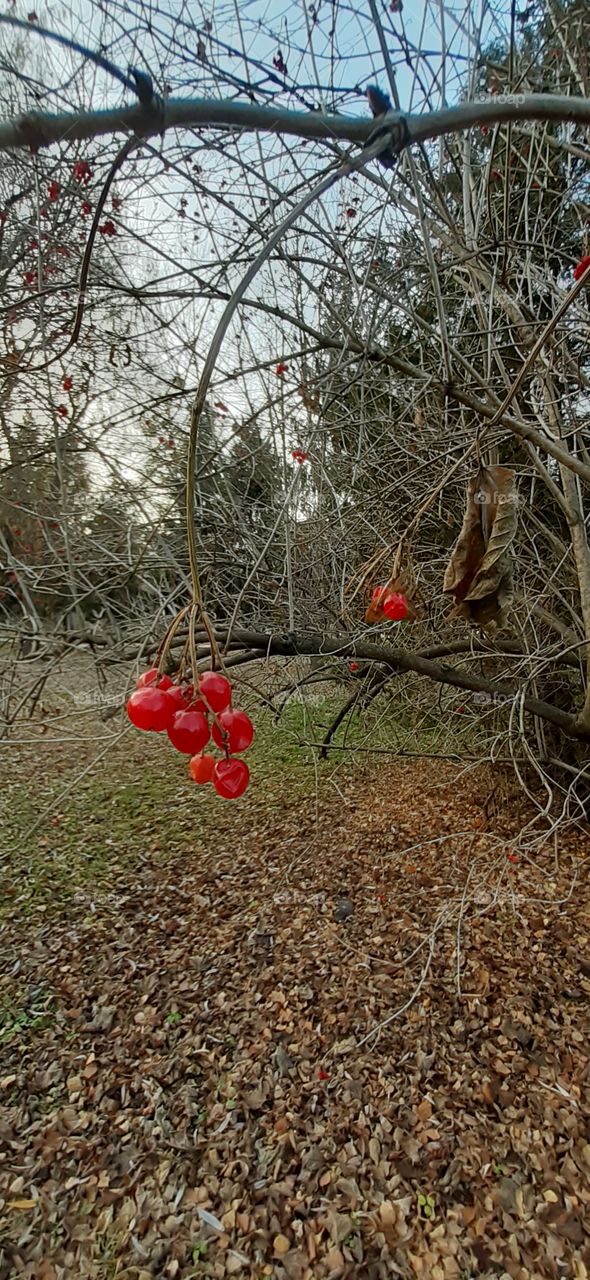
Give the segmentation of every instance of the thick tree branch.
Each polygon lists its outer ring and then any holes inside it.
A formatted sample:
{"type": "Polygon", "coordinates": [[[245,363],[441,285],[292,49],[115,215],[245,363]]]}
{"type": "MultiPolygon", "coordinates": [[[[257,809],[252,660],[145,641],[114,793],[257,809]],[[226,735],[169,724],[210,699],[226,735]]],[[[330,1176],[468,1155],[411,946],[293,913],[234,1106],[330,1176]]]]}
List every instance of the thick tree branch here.
{"type": "MultiPolygon", "coordinates": [[[[53,115],[32,113],[0,123],[0,150],[29,147],[36,149],[66,140],[70,142],[121,132],[147,137],[163,133],[172,128],[217,127],[295,136],[307,139],[339,140],[365,146],[375,129],[375,119],[310,112],[295,112],[275,107],[225,100],[201,99],[168,99],[159,111],[136,104],[104,111],[53,115]]],[[[405,116],[392,112],[380,118],[379,124],[395,126],[403,119],[406,127],[406,145],[424,142],[442,135],[461,132],[473,126],[531,120],[590,124],[590,99],[547,94],[527,95],[496,95],[485,100],[464,103],[435,112],[405,116]]]]}
{"type": "MultiPolygon", "coordinates": [[[[273,655],[288,656],[334,656],[368,660],[386,664],[396,671],[420,674],[435,682],[474,692],[483,692],[511,699],[521,695],[518,684],[499,683],[454,668],[445,666],[412,652],[366,641],[354,641],[349,635],[331,636],[320,633],[295,632],[286,634],[260,633],[241,630],[232,632],[233,641],[253,651],[259,650],[260,657],[273,655]]],[[[527,712],[553,724],[568,736],[589,740],[590,733],[577,725],[576,718],[538,699],[524,696],[523,703],[527,712]]],[[[215,636],[220,643],[226,640],[228,633],[216,628],[215,636]]]]}

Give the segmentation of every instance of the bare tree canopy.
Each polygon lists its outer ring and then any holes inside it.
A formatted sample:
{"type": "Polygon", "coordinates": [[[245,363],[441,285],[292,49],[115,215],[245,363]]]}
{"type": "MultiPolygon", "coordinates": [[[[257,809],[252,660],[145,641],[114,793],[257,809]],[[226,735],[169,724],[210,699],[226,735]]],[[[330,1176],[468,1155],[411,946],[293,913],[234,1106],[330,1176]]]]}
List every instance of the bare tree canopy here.
{"type": "MultiPolygon", "coordinates": [[[[196,16],[133,2],[70,6],[58,26],[43,11],[2,15],[1,236],[3,355],[0,537],[3,553],[2,628],[9,649],[38,660],[90,646],[100,673],[119,663],[154,661],[182,684],[208,665],[243,668],[264,701],[269,658],[297,659],[286,681],[302,694],[319,666],[342,702],[324,738],[324,752],[347,717],[402,694],[427,718],[459,688],[474,695],[468,709],[480,758],[496,752],[565,794],[565,810],[585,803],[585,745],[590,734],[590,557],[586,529],[590,248],[588,15],[580,0],[523,9],[467,6],[462,18],[426,3],[408,15],[398,1],[357,13],[344,6],[294,8],[287,22],[256,5],[196,16]]],[[[6,711],[7,730],[35,699],[14,673],[6,711]]]]}

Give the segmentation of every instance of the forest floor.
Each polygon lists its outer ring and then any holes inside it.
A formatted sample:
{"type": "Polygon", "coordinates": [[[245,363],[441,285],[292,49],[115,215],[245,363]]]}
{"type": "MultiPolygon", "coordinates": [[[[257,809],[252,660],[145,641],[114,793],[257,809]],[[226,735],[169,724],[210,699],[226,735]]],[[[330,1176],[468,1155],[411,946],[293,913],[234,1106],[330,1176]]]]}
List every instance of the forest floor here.
{"type": "Polygon", "coordinates": [[[252,748],[253,784],[241,802],[224,802],[188,781],[184,762],[161,741],[83,718],[56,725],[27,724],[2,754],[2,849],[5,862],[0,937],[0,1280],[154,1280],[236,1276],[290,1280],[488,1277],[582,1279],[590,1275],[589,999],[590,995],[590,838],[572,830],[556,847],[538,831],[537,846],[525,855],[515,837],[533,812],[497,768],[384,757],[363,765],[329,761],[317,766],[268,722],[252,748]]]}

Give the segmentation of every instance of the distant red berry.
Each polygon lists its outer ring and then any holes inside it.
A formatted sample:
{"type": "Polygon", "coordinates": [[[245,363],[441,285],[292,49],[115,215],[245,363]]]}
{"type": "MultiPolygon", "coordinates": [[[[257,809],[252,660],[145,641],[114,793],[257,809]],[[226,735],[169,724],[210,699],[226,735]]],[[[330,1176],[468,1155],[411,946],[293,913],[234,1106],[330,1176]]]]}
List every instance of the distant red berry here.
{"type": "Polygon", "coordinates": [[[174,441],[171,439],[170,438],[167,442],[167,447],[170,448],[174,448],[174,441]]]}
{"type": "Polygon", "coordinates": [[[61,188],[59,182],[56,180],[52,180],[48,187],[48,193],[50,201],[55,202],[59,197],[60,192],[61,188]]]}
{"type": "Polygon", "coordinates": [[[357,672],[360,668],[360,664],[356,661],[352,661],[348,663],[350,672],[357,672]]]}
{"type": "Polygon", "coordinates": [[[211,780],[216,792],[223,798],[231,799],[238,798],[245,792],[249,782],[249,770],[247,765],[243,760],[223,759],[216,763],[211,780]]]}
{"type": "Polygon", "coordinates": [[[25,272],[23,277],[25,284],[30,285],[36,280],[36,273],[29,270],[25,272]]]}
{"type": "Polygon", "coordinates": [[[509,861],[514,864],[514,863],[518,863],[519,860],[517,855],[511,853],[507,855],[508,861],[509,861]]]}
{"type": "Polygon", "coordinates": [[[92,211],[92,205],[88,200],[84,200],[81,205],[81,211],[83,216],[88,216],[92,211]]]}
{"type": "Polygon", "coordinates": [[[61,404],[57,406],[56,411],[58,415],[64,418],[68,416],[68,409],[66,405],[61,404]]]}
{"type": "Polygon", "coordinates": [[[588,270],[590,266],[590,256],[583,256],[576,266],[573,271],[574,280],[578,281],[588,270]]]}
{"type": "Polygon", "coordinates": [[[39,247],[39,241],[35,238],[34,238],[30,241],[29,248],[32,250],[37,250],[39,247]]]}
{"type": "Polygon", "coordinates": [[[383,604],[383,611],[387,619],[394,621],[403,621],[407,616],[409,611],[406,599],[401,593],[393,593],[386,598],[383,604]]]}
{"type": "Polygon", "coordinates": [[[37,14],[33,11],[27,15],[27,21],[31,23],[36,23],[38,20],[37,14]]]}
{"type": "Polygon", "coordinates": [[[81,159],[74,163],[72,171],[74,179],[78,182],[86,185],[90,182],[92,175],[92,171],[87,160],[81,159]]]}
{"type": "Polygon", "coordinates": [[[303,450],[299,449],[296,449],[292,451],[291,455],[294,460],[301,465],[306,462],[309,458],[309,454],[303,450]]]}
{"type": "Polygon", "coordinates": [[[63,378],[62,385],[64,391],[68,392],[72,389],[73,385],[73,377],[68,375],[63,378]]]}
{"type": "Polygon", "coordinates": [[[275,372],[276,376],[282,376],[288,370],[288,366],[282,362],[278,362],[275,368],[275,372]]]}
{"type": "Polygon", "coordinates": [[[358,211],[352,207],[350,207],[345,210],[345,216],[348,218],[354,218],[357,214],[358,211]]]}
{"type": "Polygon", "coordinates": [[[323,1081],[330,1079],[330,1073],[326,1071],[322,1068],[318,1067],[316,1071],[316,1075],[318,1080],[323,1081]]]}
{"type": "Polygon", "coordinates": [[[112,201],[112,208],[116,211],[120,210],[122,202],[120,197],[113,196],[112,201]]]}
{"type": "Polygon", "coordinates": [[[99,230],[100,234],[105,236],[112,237],[116,235],[116,229],[115,225],[111,219],[107,219],[104,223],[100,225],[99,230]]]}
{"type": "Polygon", "coordinates": [[[382,585],[374,588],[371,598],[371,604],[377,608],[382,607],[388,595],[388,591],[386,586],[382,585]]]}

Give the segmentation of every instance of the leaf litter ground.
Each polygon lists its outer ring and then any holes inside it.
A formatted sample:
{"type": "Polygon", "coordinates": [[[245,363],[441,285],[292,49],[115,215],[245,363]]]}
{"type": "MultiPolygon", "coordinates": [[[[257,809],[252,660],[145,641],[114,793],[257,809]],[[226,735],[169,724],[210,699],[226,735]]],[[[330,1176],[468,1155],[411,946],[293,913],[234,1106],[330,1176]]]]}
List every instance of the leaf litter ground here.
{"type": "Polygon", "coordinates": [[[487,771],[428,760],[350,767],[295,768],[288,751],[258,752],[256,784],[239,804],[224,804],[185,780],[183,763],[160,742],[125,734],[64,799],[63,792],[93,758],[96,747],[75,737],[48,747],[32,728],[28,742],[7,752],[2,786],[8,801],[0,998],[0,1278],[134,1280],[237,1276],[300,1280],[333,1278],[584,1277],[590,1275],[589,1001],[590,986],[588,839],[578,831],[525,857],[512,839],[532,814],[516,792],[487,771]]]}

